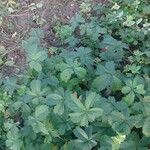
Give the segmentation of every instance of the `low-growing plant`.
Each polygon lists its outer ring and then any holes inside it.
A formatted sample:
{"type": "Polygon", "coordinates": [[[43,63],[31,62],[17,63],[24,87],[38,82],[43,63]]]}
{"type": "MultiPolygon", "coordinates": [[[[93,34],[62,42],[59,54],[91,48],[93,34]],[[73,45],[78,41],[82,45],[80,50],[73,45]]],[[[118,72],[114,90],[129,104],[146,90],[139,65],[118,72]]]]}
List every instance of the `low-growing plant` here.
{"type": "Polygon", "coordinates": [[[142,149],[147,150],[150,148],[150,78],[149,70],[150,71],[149,32],[148,30],[143,30],[143,25],[148,17],[148,1],[142,1],[116,0],[115,2],[106,4],[108,6],[99,5],[94,8],[96,16],[87,17],[84,11],[84,4],[81,5],[82,11],[74,16],[68,25],[60,25],[55,27],[56,36],[60,38],[65,47],[60,48],[50,47],[49,49],[42,47],[42,41],[44,34],[41,29],[32,29],[27,38],[23,40],[22,45],[26,52],[28,67],[23,76],[7,78],[0,76],[0,124],[1,128],[0,133],[0,145],[1,149],[19,150],[60,150],[125,150],[129,149],[134,150],[138,150],[142,149]]]}

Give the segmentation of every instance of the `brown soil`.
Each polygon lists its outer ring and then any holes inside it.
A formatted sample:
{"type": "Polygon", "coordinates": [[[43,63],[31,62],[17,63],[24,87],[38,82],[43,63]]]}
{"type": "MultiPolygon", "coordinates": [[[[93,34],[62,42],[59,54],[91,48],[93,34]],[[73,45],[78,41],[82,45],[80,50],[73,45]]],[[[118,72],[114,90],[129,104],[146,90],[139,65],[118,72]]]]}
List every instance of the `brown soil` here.
{"type": "MultiPolygon", "coordinates": [[[[8,60],[12,60],[16,63],[14,67],[0,67],[1,68],[0,72],[4,72],[6,76],[9,75],[17,74],[25,68],[25,55],[23,50],[20,45],[23,38],[27,36],[27,34],[31,28],[38,27],[42,27],[45,32],[46,40],[49,44],[54,46],[58,46],[60,42],[59,41],[55,36],[52,30],[53,27],[57,21],[59,21],[63,23],[68,23],[68,22],[72,16],[79,11],[79,4],[84,1],[82,0],[18,0],[20,5],[18,10],[14,13],[4,18],[3,24],[0,29],[0,47],[1,45],[5,47],[7,51],[6,59],[8,60]],[[47,21],[45,22],[44,22],[42,26],[37,25],[33,20],[33,16],[36,16],[34,15],[38,15],[45,20],[47,21]],[[38,2],[42,3],[43,7],[37,10],[30,10],[29,7],[32,3],[38,3],[38,2]]],[[[105,1],[106,0],[92,0],[93,3],[101,3],[105,1]]]]}

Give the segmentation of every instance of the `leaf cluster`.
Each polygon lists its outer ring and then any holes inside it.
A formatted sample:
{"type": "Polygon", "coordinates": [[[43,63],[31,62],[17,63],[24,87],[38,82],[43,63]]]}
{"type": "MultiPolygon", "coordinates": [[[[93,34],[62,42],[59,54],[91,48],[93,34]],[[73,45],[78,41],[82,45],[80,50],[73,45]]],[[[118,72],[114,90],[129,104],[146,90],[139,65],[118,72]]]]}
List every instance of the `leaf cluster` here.
{"type": "Polygon", "coordinates": [[[148,150],[150,146],[150,74],[150,55],[148,42],[149,38],[149,33],[145,34],[145,30],[140,26],[132,27],[132,24],[136,24],[139,16],[144,13],[146,18],[149,12],[144,0],[141,7],[138,0],[130,2],[129,0],[121,1],[116,0],[115,3],[109,3],[107,6],[101,5],[94,8],[96,14],[102,13],[100,16],[92,16],[88,19],[85,13],[89,10],[90,5],[81,4],[82,11],[74,16],[68,25],[55,26],[56,35],[61,39],[65,46],[61,48],[55,48],[55,53],[49,54],[49,50],[41,45],[44,34],[41,29],[32,29],[27,38],[23,40],[22,45],[26,52],[28,66],[24,75],[22,76],[7,78],[0,77],[0,124],[1,128],[0,133],[0,145],[2,149],[19,150],[48,150],[52,149],[69,150],[125,150],[129,149],[134,150],[148,150]],[[143,37],[143,39],[138,38],[137,35],[143,37]],[[133,15],[133,19],[128,15],[133,15]]]}

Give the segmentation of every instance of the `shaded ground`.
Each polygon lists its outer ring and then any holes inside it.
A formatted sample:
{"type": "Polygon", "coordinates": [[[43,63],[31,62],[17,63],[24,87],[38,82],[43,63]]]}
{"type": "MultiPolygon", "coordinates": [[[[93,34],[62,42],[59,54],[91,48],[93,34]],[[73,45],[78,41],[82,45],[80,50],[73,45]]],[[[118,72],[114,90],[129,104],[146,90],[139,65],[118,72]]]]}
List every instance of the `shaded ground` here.
{"type": "MultiPolygon", "coordinates": [[[[46,34],[45,35],[47,40],[46,41],[51,45],[56,46],[60,43],[59,42],[55,37],[52,28],[57,21],[59,21],[63,23],[67,23],[74,14],[79,11],[79,5],[84,1],[82,0],[19,0],[19,8],[17,11],[10,15],[5,17],[3,21],[3,23],[0,29],[0,46],[4,46],[6,48],[7,52],[6,56],[5,56],[7,60],[12,60],[15,62],[15,66],[7,67],[0,67],[0,72],[2,72],[6,74],[4,75],[17,74],[25,68],[25,55],[23,50],[20,45],[22,40],[27,34],[30,29],[36,27],[42,27],[46,34]],[[32,3],[39,3],[39,2],[43,4],[42,8],[40,8],[32,10],[32,3]],[[43,21],[43,24],[41,26],[40,21],[43,21]],[[35,17],[38,18],[34,20],[35,17]]],[[[93,4],[98,3],[104,2],[104,0],[92,0],[93,4]]]]}

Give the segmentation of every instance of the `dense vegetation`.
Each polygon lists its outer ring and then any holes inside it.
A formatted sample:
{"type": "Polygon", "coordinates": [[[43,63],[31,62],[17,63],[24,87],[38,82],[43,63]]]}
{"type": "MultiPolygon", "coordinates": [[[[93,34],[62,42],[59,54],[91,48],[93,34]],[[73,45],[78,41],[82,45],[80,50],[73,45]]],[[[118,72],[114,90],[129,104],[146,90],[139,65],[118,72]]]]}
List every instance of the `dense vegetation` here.
{"type": "Polygon", "coordinates": [[[48,49],[43,46],[44,33],[40,28],[32,29],[29,34],[22,42],[22,46],[25,50],[28,64],[28,67],[23,75],[6,78],[2,75],[0,81],[0,149],[21,150],[90,150],[148,150],[150,147],[150,31],[150,25],[149,21],[150,11],[150,3],[146,0],[141,1],[137,0],[117,0],[114,2],[110,2],[106,5],[96,5],[91,12],[90,2],[82,3],[80,13],[75,15],[67,25],[58,24],[54,29],[57,37],[61,39],[62,47],[51,47],[48,49]]]}

